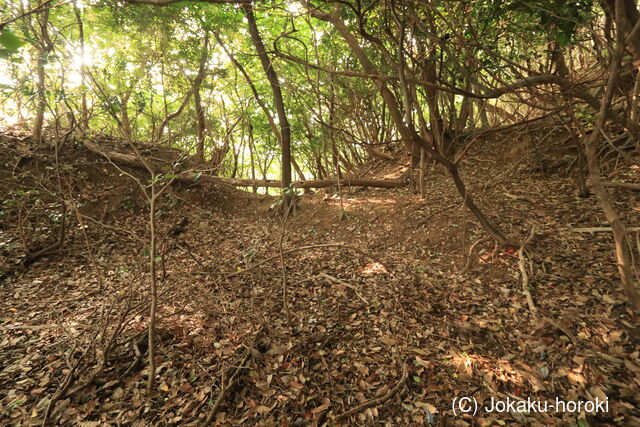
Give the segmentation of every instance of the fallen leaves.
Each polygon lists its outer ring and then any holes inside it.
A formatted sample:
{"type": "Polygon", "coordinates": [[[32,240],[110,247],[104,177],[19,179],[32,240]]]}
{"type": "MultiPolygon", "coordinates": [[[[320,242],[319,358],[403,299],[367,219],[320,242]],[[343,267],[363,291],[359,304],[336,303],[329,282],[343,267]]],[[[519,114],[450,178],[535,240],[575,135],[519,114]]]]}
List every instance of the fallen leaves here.
{"type": "MultiPolygon", "coordinates": [[[[370,401],[375,403],[346,418],[344,424],[418,425],[436,423],[451,413],[451,398],[470,392],[480,399],[503,395],[541,398],[610,398],[612,414],[601,416],[597,421],[616,425],[637,420],[640,377],[639,345],[621,293],[616,289],[610,242],[561,231],[569,220],[578,224],[582,217],[597,212],[585,202],[578,208],[561,182],[542,187],[536,182],[525,182],[536,208],[527,214],[548,234],[540,245],[532,284],[537,304],[553,321],[531,329],[511,255],[493,254],[490,245],[483,246],[478,262],[465,277],[457,277],[462,242],[477,241],[478,228],[455,211],[430,219],[426,226],[416,226],[438,206],[416,203],[414,196],[401,191],[367,192],[367,199],[394,200],[393,206],[355,203],[349,221],[335,222],[335,206],[317,207],[303,198],[301,213],[293,218],[285,244],[289,248],[340,241],[380,260],[340,248],[318,248],[286,255],[293,328],[282,321],[280,273],[276,262],[266,262],[240,275],[226,277],[215,273],[243,270],[272,256],[279,225],[260,214],[260,198],[232,214],[222,210],[192,211],[192,227],[181,236],[193,254],[177,251],[167,259],[167,277],[162,289],[161,329],[171,332],[161,337],[158,393],[151,399],[144,393],[144,363],[124,375],[136,355],[129,339],[146,330],[146,312],[142,310],[132,318],[99,380],[71,399],[62,399],[52,408],[61,422],[79,425],[118,424],[184,424],[202,422],[222,389],[222,369],[235,366],[238,353],[249,346],[251,360],[221,403],[214,422],[219,424],[278,425],[334,424],[337,416],[370,401]],[[389,399],[382,401],[400,381],[398,360],[408,360],[407,381],[389,399]],[[248,341],[262,321],[269,325],[264,341],[254,345],[248,341]]],[[[93,269],[77,267],[86,262],[84,245],[71,245],[63,257],[36,265],[21,278],[7,284],[0,299],[1,320],[0,423],[12,424],[37,422],[78,353],[69,354],[69,349],[86,334],[91,320],[108,296],[126,297],[138,272],[133,255],[141,249],[134,243],[100,229],[88,229],[106,276],[106,288],[98,293],[93,269]],[[40,329],[8,329],[15,325],[57,325],[40,329]]],[[[528,424],[549,425],[558,420],[547,415],[505,415],[501,418],[482,415],[472,419],[480,425],[528,424]]],[[[458,196],[436,181],[429,190],[455,207],[459,204],[458,196]]],[[[133,213],[118,220],[142,236],[146,231],[133,213]]],[[[510,205],[496,205],[501,218],[514,214],[510,205]]],[[[168,224],[185,209],[169,210],[163,220],[168,224]]],[[[137,304],[146,299],[144,282],[138,282],[137,304]]],[[[472,425],[471,418],[456,418],[456,425],[472,425]]],[[[230,194],[225,194],[227,204],[237,203],[230,194]]]]}

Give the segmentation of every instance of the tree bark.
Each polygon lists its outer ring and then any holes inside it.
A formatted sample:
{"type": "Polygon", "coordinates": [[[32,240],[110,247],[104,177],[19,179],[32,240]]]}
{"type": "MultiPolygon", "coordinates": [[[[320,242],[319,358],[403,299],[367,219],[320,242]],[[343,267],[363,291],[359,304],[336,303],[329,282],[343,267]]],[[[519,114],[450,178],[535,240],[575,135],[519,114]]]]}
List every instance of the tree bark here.
{"type": "Polygon", "coordinates": [[[125,139],[130,140],[133,138],[133,131],[130,120],[128,112],[128,103],[130,96],[132,92],[132,88],[124,95],[120,95],[120,129],[122,134],[125,139]]]}
{"type": "Polygon", "coordinates": [[[629,183],[621,182],[605,182],[602,184],[606,187],[617,187],[626,189],[634,191],[640,191],[640,184],[629,183]]]}
{"type": "MultiPolygon", "coordinates": [[[[248,141],[250,153],[251,173],[251,179],[256,181],[255,161],[254,150],[255,150],[254,146],[253,131],[253,126],[249,121],[248,126],[248,141]]],[[[253,185],[253,193],[257,193],[257,187],[253,185]]]]}
{"type": "MultiPolygon", "coordinates": [[[[386,188],[399,188],[407,186],[407,181],[403,180],[379,180],[373,179],[351,178],[348,176],[343,176],[343,178],[337,179],[312,180],[300,181],[291,181],[291,188],[299,188],[303,189],[312,188],[324,188],[337,186],[339,182],[342,187],[363,187],[386,188]]],[[[234,186],[245,187],[260,187],[277,188],[282,186],[281,182],[276,180],[264,180],[236,179],[207,176],[201,175],[199,179],[205,181],[224,183],[234,186]]],[[[192,174],[179,174],[178,178],[184,177],[187,180],[191,180],[192,174]]]]}
{"type": "MultiPolygon", "coordinates": [[[[249,1],[242,4],[244,13],[247,19],[250,34],[253,43],[261,62],[264,71],[272,89],[273,97],[279,122],[281,141],[281,183],[284,197],[285,190],[290,184],[292,179],[291,168],[291,136],[290,125],[287,116],[279,80],[272,63],[268,55],[257,26],[252,3],[249,1]]],[[[287,208],[287,201],[284,207],[285,212],[287,208]]],[[[289,200],[286,196],[284,200],[289,200]]]]}
{"type": "Polygon", "coordinates": [[[146,390],[148,395],[152,393],[154,385],[156,372],[155,349],[155,328],[157,312],[157,288],[156,265],[156,206],[157,198],[156,189],[155,176],[152,172],[151,196],[149,200],[150,204],[149,222],[150,232],[149,261],[150,287],[150,307],[148,327],[148,356],[149,370],[146,390]]]}
{"type": "Polygon", "coordinates": [[[39,51],[36,64],[37,86],[37,101],[36,114],[33,125],[32,136],[35,141],[39,143],[42,142],[42,135],[44,116],[46,105],[45,76],[46,51],[39,51]]]}
{"type": "Polygon", "coordinates": [[[37,15],[37,19],[39,27],[38,39],[37,43],[38,49],[36,63],[37,89],[37,100],[36,113],[33,126],[32,135],[33,139],[38,143],[42,142],[43,136],[42,134],[44,122],[44,116],[47,104],[46,95],[46,78],[45,67],[49,53],[53,50],[53,45],[49,37],[48,31],[49,15],[49,9],[47,8],[37,15]]]}
{"type": "MultiPolygon", "coordinates": [[[[610,76],[597,118],[596,127],[588,138],[583,138],[588,170],[592,188],[611,227],[614,236],[617,264],[623,290],[636,313],[640,314],[640,297],[635,287],[629,241],[627,237],[627,231],[614,206],[614,202],[606,191],[600,175],[601,171],[597,153],[601,132],[607,119],[607,110],[610,108],[621,62],[624,52],[624,36],[619,25],[616,32],[618,32],[616,49],[610,68],[610,76]]],[[[616,23],[620,20],[621,9],[617,10],[616,23]]]]}
{"type": "Polygon", "coordinates": [[[74,11],[78,27],[81,59],[80,73],[81,83],[81,111],[80,128],[85,130],[88,126],[88,110],[86,92],[86,82],[85,47],[84,26],[80,9],[75,2],[74,5],[74,11]]]}
{"type": "MultiPolygon", "coordinates": [[[[196,126],[198,141],[200,143],[199,125],[202,129],[203,140],[202,145],[204,145],[204,135],[206,131],[206,127],[204,119],[204,111],[201,104],[201,99],[199,91],[202,83],[206,75],[206,63],[208,59],[208,39],[209,35],[206,31],[203,43],[203,52],[200,60],[198,72],[189,90],[185,95],[179,107],[173,113],[168,113],[166,99],[166,95],[163,95],[165,110],[165,116],[157,131],[157,140],[161,139],[165,128],[168,126],[169,122],[179,116],[184,110],[189,103],[192,96],[194,97],[194,101],[196,112],[196,126]],[[200,122],[200,113],[202,116],[202,122],[200,122]]],[[[163,71],[162,76],[165,76],[163,71]]],[[[199,150],[197,145],[196,150],[199,150]]],[[[197,152],[196,157],[199,157],[197,152]]]]}
{"type": "Polygon", "coordinates": [[[610,12],[611,16],[615,16],[616,28],[620,33],[625,43],[625,47],[631,54],[633,59],[632,61],[635,68],[640,72],[640,13],[637,8],[636,1],[626,0],[601,0],[604,8],[610,12]]]}
{"type": "Polygon", "coordinates": [[[209,39],[208,32],[205,32],[205,35],[203,43],[203,52],[201,58],[197,75],[193,83],[193,93],[196,116],[196,135],[197,139],[196,148],[196,159],[199,163],[204,161],[204,146],[206,130],[206,125],[204,109],[202,105],[200,91],[201,85],[205,78],[206,74],[206,65],[208,58],[208,43],[209,39]]]}

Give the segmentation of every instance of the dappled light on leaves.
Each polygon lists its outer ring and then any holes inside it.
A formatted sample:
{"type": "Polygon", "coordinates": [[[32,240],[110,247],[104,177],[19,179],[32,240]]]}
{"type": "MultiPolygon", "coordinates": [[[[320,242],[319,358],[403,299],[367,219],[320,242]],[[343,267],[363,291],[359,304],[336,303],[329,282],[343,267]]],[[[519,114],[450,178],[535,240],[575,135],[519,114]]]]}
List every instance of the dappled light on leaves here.
{"type": "Polygon", "coordinates": [[[365,275],[384,274],[388,272],[384,265],[378,262],[376,262],[372,263],[366,264],[362,270],[362,273],[365,275]]]}

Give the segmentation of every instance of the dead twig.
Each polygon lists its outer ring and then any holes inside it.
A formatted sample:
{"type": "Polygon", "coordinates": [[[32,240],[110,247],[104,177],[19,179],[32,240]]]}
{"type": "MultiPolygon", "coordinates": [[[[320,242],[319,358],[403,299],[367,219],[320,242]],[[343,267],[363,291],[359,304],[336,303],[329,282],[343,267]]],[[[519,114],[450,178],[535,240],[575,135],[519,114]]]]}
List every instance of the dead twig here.
{"type": "Polygon", "coordinates": [[[12,325],[8,326],[0,326],[0,330],[32,330],[53,329],[60,328],[60,326],[58,325],[12,325]]]}
{"type": "Polygon", "coordinates": [[[532,226],[530,233],[527,239],[521,244],[519,251],[519,266],[522,280],[523,292],[525,296],[528,306],[533,317],[534,322],[537,322],[539,320],[539,316],[537,308],[534,303],[533,298],[529,289],[529,276],[527,272],[527,268],[525,263],[526,255],[525,256],[526,247],[531,241],[535,235],[535,226],[532,226]]]}
{"type": "Polygon", "coordinates": [[[202,425],[208,426],[212,424],[212,422],[227,394],[234,387],[238,380],[238,377],[242,371],[248,367],[249,360],[252,354],[252,348],[258,340],[258,339],[264,328],[264,324],[259,327],[252,340],[250,346],[245,345],[245,349],[243,353],[228,379],[229,380],[225,380],[226,375],[224,369],[222,374],[220,391],[208,414],[206,419],[202,425]]]}
{"type": "Polygon", "coordinates": [[[246,368],[251,352],[246,348],[243,355],[228,381],[225,381],[225,373],[222,374],[222,382],[220,391],[203,425],[211,425],[212,422],[227,394],[229,390],[233,388],[237,382],[239,373],[246,368]]]}
{"type": "MultiPolygon", "coordinates": [[[[120,377],[122,379],[127,377],[135,368],[141,364],[143,359],[144,355],[141,351],[138,344],[138,340],[134,338],[131,339],[131,343],[135,353],[135,358],[134,360],[127,369],[120,377]]],[[[145,331],[146,333],[146,328],[145,331]]]]}
{"type": "Polygon", "coordinates": [[[403,365],[403,371],[400,379],[393,388],[392,388],[384,395],[367,401],[343,413],[336,415],[335,420],[342,420],[357,414],[367,409],[368,408],[380,405],[388,400],[400,391],[408,379],[409,371],[409,367],[406,361],[403,365]]]}
{"type": "Polygon", "coordinates": [[[41,424],[43,427],[47,425],[54,409],[54,405],[63,397],[68,397],[67,391],[74,383],[77,379],[81,365],[88,354],[93,344],[98,338],[100,330],[96,329],[89,343],[73,364],[70,363],[70,359],[77,348],[75,343],[65,358],[69,369],[62,382],[50,398],[42,417],[42,422],[41,424]]]}
{"type": "Polygon", "coordinates": [[[475,249],[482,243],[490,240],[489,239],[488,237],[484,237],[479,239],[471,245],[471,246],[468,253],[467,260],[465,267],[457,274],[461,276],[467,273],[471,267],[473,262],[474,254],[475,249]]]}
{"type": "Polygon", "coordinates": [[[353,290],[357,297],[362,301],[363,301],[368,307],[369,303],[364,297],[362,297],[358,291],[356,286],[347,283],[328,274],[323,272],[324,273],[320,273],[317,277],[321,277],[327,279],[332,282],[349,288],[353,290]]]}
{"type": "MultiPolygon", "coordinates": [[[[590,227],[588,228],[571,228],[568,230],[574,232],[579,233],[586,233],[609,232],[613,232],[612,227],[590,227]]],[[[627,227],[626,230],[628,232],[638,232],[640,231],[640,227],[627,227]]]]}

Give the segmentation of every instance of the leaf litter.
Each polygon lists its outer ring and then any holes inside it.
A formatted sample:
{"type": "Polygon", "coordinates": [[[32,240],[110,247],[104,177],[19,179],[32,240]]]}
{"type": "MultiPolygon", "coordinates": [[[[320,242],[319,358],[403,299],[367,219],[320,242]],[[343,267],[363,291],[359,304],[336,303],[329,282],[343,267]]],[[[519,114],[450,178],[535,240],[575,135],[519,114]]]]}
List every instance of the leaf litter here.
{"type": "MultiPolygon", "coordinates": [[[[151,398],[145,394],[147,279],[141,243],[147,236],[143,205],[134,193],[128,196],[113,189],[126,182],[109,178],[81,186],[77,198],[90,200],[100,188],[119,209],[101,218],[88,208],[83,213],[111,226],[88,225],[89,248],[82,240],[79,227],[70,230],[69,242],[62,250],[5,279],[0,300],[0,423],[22,425],[40,424],[46,411],[51,421],[66,425],[155,424],[201,425],[208,420],[215,425],[371,425],[502,425],[506,423],[541,425],[634,425],[640,423],[640,352],[637,327],[618,287],[610,236],[572,233],[571,226],[598,224],[599,212],[594,199],[575,200],[571,181],[561,176],[541,176],[521,171],[505,177],[478,193],[479,203],[493,212],[510,234],[523,240],[532,225],[538,230],[532,292],[544,320],[533,325],[520,284],[517,253],[497,252],[489,242],[483,243],[469,270],[461,275],[469,246],[483,236],[479,227],[462,209],[457,195],[446,179],[430,181],[426,201],[407,190],[371,190],[345,193],[343,202],[349,218],[339,221],[339,202],[316,195],[302,197],[299,213],[288,222],[284,244],[288,294],[291,325],[283,314],[281,272],[278,259],[251,267],[276,254],[281,222],[265,213],[272,199],[225,189],[175,188],[164,199],[160,219],[164,253],[158,322],[157,388],[151,398]],[[471,396],[484,403],[491,399],[578,400],[609,399],[609,413],[485,413],[454,416],[452,398],[471,396]],[[177,236],[171,236],[171,227],[187,217],[189,226],[177,236]],[[77,390],[55,396],[69,377],[77,390]],[[106,356],[105,350],[119,324],[121,328],[106,356]],[[526,200],[503,197],[505,193],[526,195],[526,200]],[[299,247],[326,244],[336,245],[295,251],[299,247]],[[129,199],[131,211],[121,207],[129,199]]],[[[3,221],[3,263],[12,264],[19,256],[15,225],[3,221]]],[[[482,176],[491,176],[490,165],[465,166],[467,182],[485,185],[482,176]]],[[[35,207],[33,222],[51,208],[35,207]]],[[[84,153],[86,163],[97,160],[84,153]]]]}

